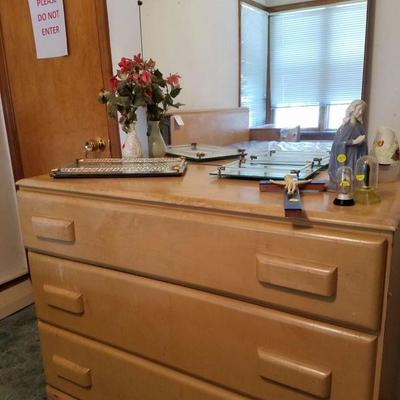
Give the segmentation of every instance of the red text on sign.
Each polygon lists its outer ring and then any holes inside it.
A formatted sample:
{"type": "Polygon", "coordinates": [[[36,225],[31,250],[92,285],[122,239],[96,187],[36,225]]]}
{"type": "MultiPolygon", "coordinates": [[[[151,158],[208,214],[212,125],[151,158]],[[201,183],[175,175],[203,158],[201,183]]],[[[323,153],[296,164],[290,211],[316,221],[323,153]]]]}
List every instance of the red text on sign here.
{"type": "Polygon", "coordinates": [[[42,35],[43,36],[50,36],[48,35],[56,34],[60,32],[60,28],[57,24],[57,26],[55,26],[44,28],[41,29],[42,35]]]}

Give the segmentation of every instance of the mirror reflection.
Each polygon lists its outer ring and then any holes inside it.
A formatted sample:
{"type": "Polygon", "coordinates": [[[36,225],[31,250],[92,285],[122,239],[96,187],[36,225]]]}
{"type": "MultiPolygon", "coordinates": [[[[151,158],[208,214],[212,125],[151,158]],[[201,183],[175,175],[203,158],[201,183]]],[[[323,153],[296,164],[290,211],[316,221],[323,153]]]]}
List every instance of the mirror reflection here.
{"type": "Polygon", "coordinates": [[[268,0],[260,1],[240,0],[240,28],[241,33],[240,48],[240,98],[241,106],[250,108],[250,123],[252,127],[270,123],[281,127],[290,126],[300,126],[302,133],[328,136],[340,126],[346,109],[352,100],[362,98],[367,20],[367,1],[334,1],[330,0],[301,2],[268,0]]]}

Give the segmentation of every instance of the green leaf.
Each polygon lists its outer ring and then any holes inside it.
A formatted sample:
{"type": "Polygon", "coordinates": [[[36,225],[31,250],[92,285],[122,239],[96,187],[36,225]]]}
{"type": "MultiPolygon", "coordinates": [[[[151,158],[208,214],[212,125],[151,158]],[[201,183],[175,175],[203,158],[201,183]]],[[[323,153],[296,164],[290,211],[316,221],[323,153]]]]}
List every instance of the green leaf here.
{"type": "Polygon", "coordinates": [[[124,107],[128,108],[131,102],[131,101],[130,97],[126,96],[118,96],[120,97],[116,97],[116,104],[121,106],[124,107]]]}
{"type": "Polygon", "coordinates": [[[160,72],[157,68],[154,72],[155,77],[158,79],[162,80],[163,76],[161,72],[160,72]]]}
{"type": "Polygon", "coordinates": [[[165,97],[165,103],[168,105],[172,106],[173,104],[173,100],[170,94],[167,94],[165,97]]]}
{"type": "Polygon", "coordinates": [[[170,93],[172,98],[173,98],[177,97],[180,93],[182,89],[180,88],[173,88],[170,93]]]}
{"type": "Polygon", "coordinates": [[[144,97],[143,94],[137,94],[134,101],[133,106],[137,108],[138,107],[146,105],[146,102],[144,97]]]}
{"type": "MultiPolygon", "coordinates": [[[[155,103],[159,103],[163,101],[164,99],[164,95],[160,88],[156,85],[154,85],[153,92],[153,98],[155,103]]],[[[153,85],[152,86],[153,88],[153,85]]]]}
{"type": "Polygon", "coordinates": [[[108,101],[107,106],[108,115],[112,117],[116,117],[117,115],[117,106],[113,102],[109,102],[108,101]]]}

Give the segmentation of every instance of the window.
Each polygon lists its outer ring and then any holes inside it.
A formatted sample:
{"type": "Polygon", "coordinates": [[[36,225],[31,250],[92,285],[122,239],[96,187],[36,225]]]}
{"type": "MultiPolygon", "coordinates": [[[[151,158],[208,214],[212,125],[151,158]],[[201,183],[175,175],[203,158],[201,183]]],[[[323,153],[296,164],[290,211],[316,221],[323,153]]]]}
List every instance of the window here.
{"type": "MultiPolygon", "coordinates": [[[[270,94],[271,122],[284,126],[293,125],[300,125],[303,130],[327,131],[337,129],[341,124],[346,107],[353,100],[361,98],[363,78],[367,7],[367,1],[351,1],[310,8],[280,12],[272,12],[268,14],[270,38],[270,46],[267,51],[270,65],[270,87],[265,87],[270,94]]],[[[242,65],[246,64],[245,57],[250,51],[242,52],[242,65]]],[[[244,104],[252,107],[251,94],[244,104]]],[[[264,81],[259,79],[257,85],[265,85],[264,81]]]]}
{"type": "Polygon", "coordinates": [[[244,3],[241,6],[241,100],[241,106],[250,108],[250,126],[264,125],[266,118],[267,72],[268,56],[268,14],[264,11],[244,3]]]}

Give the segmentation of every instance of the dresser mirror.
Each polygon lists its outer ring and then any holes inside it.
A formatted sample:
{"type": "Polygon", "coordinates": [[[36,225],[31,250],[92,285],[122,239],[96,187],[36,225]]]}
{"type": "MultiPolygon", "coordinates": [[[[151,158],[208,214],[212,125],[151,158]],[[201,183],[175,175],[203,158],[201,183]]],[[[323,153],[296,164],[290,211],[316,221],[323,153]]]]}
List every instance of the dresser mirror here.
{"type": "Polygon", "coordinates": [[[280,127],[291,126],[300,126],[302,133],[328,133],[336,130],[341,124],[346,109],[352,100],[364,97],[368,4],[368,0],[322,0],[302,2],[271,0],[264,0],[262,5],[253,1],[242,0],[240,4],[241,58],[241,105],[250,108],[250,125],[255,126],[270,122],[280,127]]]}
{"type": "MultiPolygon", "coordinates": [[[[228,97],[240,92],[240,105],[250,109],[250,127],[258,126],[268,123],[281,127],[300,126],[302,135],[330,138],[339,126],[349,103],[354,99],[365,98],[366,72],[366,55],[369,12],[371,0],[243,0],[219,1],[208,6],[208,19],[215,23],[212,13],[223,14],[225,9],[227,18],[237,18],[236,23],[227,29],[226,20],[221,20],[221,35],[232,34],[232,42],[225,42],[225,49],[221,48],[221,40],[209,41],[209,31],[215,29],[207,21],[207,12],[200,13],[199,0],[191,1],[164,0],[155,2],[143,1],[142,16],[145,55],[155,57],[162,64],[176,65],[176,69],[184,75],[184,84],[189,73],[190,87],[184,87],[185,91],[192,91],[198,72],[195,64],[192,71],[185,65],[202,53],[216,68],[216,74],[220,78],[225,74],[217,68],[227,69],[226,58],[237,60],[239,65],[233,65],[232,69],[238,68],[238,74],[230,72],[229,78],[231,87],[236,84],[234,92],[227,90],[227,83],[220,80],[220,91],[226,91],[228,97]],[[155,30],[164,36],[155,41],[155,30]],[[235,80],[234,76],[240,76],[239,83],[235,80]]],[[[208,69],[207,76],[199,76],[197,82],[205,79],[215,81],[208,69]]],[[[213,108],[212,92],[207,107],[213,108]]],[[[188,106],[195,108],[197,104],[189,99],[188,106]]],[[[199,96],[203,95],[199,86],[199,96]]]]}

